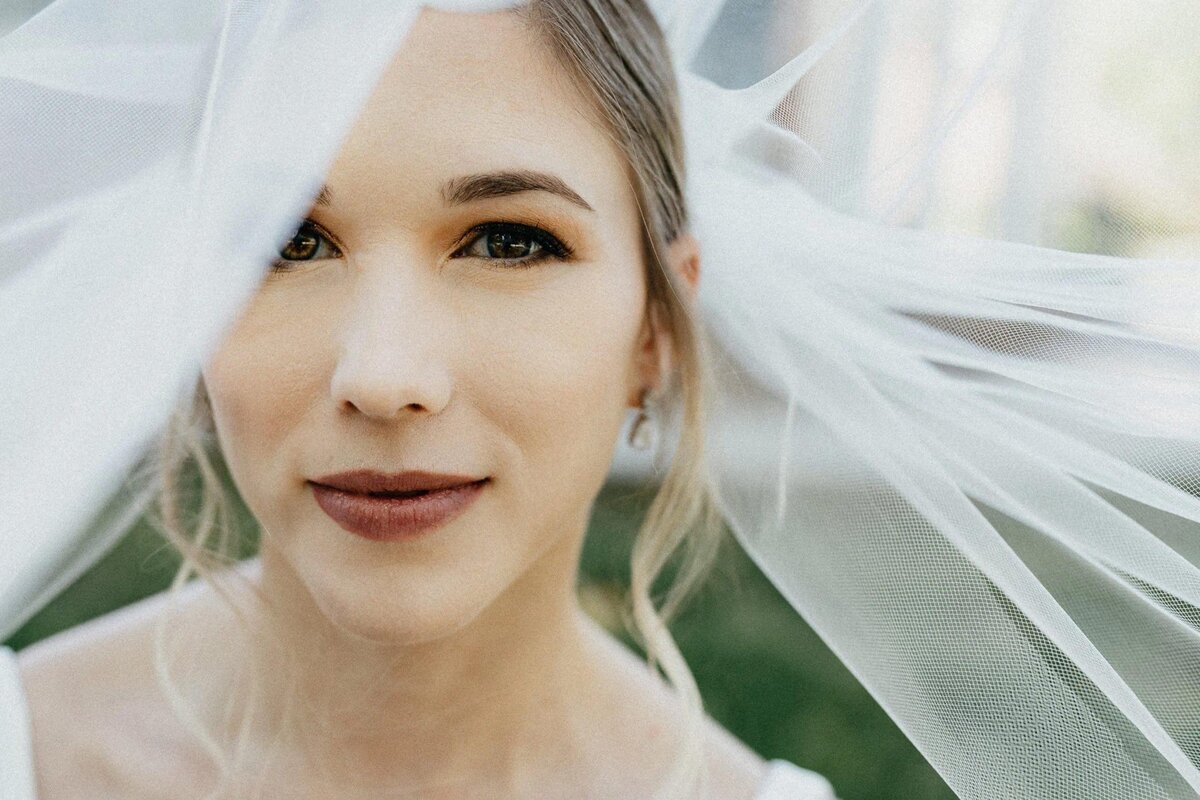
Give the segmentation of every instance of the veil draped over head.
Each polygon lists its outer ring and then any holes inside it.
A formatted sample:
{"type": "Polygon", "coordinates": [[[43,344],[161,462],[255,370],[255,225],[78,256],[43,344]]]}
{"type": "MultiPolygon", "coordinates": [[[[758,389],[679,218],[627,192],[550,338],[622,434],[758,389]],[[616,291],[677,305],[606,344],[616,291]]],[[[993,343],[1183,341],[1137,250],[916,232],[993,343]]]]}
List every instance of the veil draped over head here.
{"type": "MultiPolygon", "coordinates": [[[[700,311],[716,347],[716,397],[707,438],[721,509],[747,553],[863,683],[961,798],[1194,798],[1200,796],[1200,332],[1197,315],[1200,190],[1200,18],[1188,0],[655,0],[676,59],[683,100],[692,227],[703,248],[700,311]]],[[[0,40],[0,623],[6,636],[106,551],[139,513],[155,487],[139,467],[179,398],[308,207],[341,141],[423,4],[472,12],[512,2],[58,0],[0,40]]]]}

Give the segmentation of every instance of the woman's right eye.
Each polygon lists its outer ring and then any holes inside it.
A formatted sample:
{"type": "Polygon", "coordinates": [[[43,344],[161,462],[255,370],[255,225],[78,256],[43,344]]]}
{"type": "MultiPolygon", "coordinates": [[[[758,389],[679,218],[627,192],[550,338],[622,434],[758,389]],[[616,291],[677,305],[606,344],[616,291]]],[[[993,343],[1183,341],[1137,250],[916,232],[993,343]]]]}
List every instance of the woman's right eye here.
{"type": "Polygon", "coordinates": [[[275,269],[283,268],[287,263],[317,261],[331,258],[339,258],[342,254],[322,229],[310,220],[305,220],[292,237],[279,251],[279,258],[274,265],[275,269]]]}

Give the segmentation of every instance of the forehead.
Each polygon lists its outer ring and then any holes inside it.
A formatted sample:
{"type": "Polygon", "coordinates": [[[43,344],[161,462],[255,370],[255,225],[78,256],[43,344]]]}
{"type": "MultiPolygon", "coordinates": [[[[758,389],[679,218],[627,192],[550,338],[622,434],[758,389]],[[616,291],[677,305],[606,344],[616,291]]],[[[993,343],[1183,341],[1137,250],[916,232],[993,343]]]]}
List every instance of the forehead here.
{"type": "Polygon", "coordinates": [[[417,191],[427,192],[462,174],[528,169],[557,175],[595,206],[632,200],[623,158],[587,100],[530,24],[516,12],[458,13],[425,9],[388,67],[349,134],[329,176],[331,187],[353,184],[355,194],[394,195],[397,201],[411,200],[417,191]]]}

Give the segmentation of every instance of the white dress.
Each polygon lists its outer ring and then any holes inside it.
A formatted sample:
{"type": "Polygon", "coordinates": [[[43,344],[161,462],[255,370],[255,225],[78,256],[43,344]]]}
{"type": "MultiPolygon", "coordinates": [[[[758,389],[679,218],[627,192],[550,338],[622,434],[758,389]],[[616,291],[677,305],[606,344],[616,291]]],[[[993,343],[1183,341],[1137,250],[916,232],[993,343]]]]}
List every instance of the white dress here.
{"type": "MultiPolygon", "coordinates": [[[[9,648],[0,647],[0,800],[36,800],[29,718],[23,689],[20,682],[15,655],[9,648]]],[[[780,759],[769,761],[769,770],[754,800],[836,800],[828,780],[817,774],[780,759]]]]}

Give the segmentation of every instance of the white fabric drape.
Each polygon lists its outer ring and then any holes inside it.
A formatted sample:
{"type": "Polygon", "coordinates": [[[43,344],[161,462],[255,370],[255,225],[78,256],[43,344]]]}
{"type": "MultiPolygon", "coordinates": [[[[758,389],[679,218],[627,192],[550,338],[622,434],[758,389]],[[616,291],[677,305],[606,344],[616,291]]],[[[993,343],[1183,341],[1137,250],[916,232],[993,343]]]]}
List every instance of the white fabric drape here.
{"type": "MultiPolygon", "coordinates": [[[[705,252],[700,304],[720,357],[717,409],[708,434],[722,506],[744,547],[963,798],[1191,798],[1200,795],[1200,522],[1195,209],[1200,201],[1200,77],[1191,57],[1198,18],[1185,2],[948,0],[660,2],[656,3],[677,54],[683,91],[693,225],[705,252]]],[[[153,487],[137,479],[137,465],[170,409],[303,211],[368,92],[420,9],[418,2],[60,0],[0,42],[0,376],[0,627],[9,632],[116,541],[153,487]]],[[[469,11],[504,3],[439,3],[469,11]]]]}

